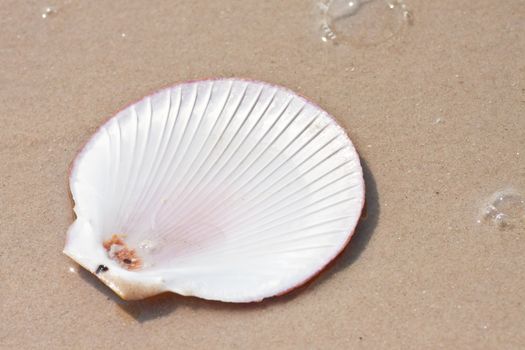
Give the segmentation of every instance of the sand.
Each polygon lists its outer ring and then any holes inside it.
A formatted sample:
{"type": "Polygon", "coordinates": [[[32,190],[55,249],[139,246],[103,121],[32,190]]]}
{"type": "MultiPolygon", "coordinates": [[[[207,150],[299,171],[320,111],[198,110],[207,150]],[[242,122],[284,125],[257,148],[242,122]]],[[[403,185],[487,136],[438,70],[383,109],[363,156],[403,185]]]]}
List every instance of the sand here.
{"type": "Polygon", "coordinates": [[[510,187],[525,195],[525,2],[518,0],[496,1],[407,1],[414,13],[414,25],[389,42],[374,46],[333,45],[321,42],[309,1],[54,1],[57,11],[44,20],[40,15],[47,2],[4,0],[0,9],[0,240],[0,311],[0,349],[62,348],[89,349],[191,348],[428,349],[516,349],[525,347],[525,240],[523,224],[504,230],[476,221],[484,200],[496,191],[510,187]],[[62,254],[66,230],[74,219],[67,181],[69,166],[78,150],[100,124],[120,108],[161,87],[191,79],[234,76],[252,78],[286,86],[312,99],[344,123],[361,156],[366,170],[368,218],[361,223],[352,242],[335,264],[309,285],[286,296],[251,305],[222,304],[168,294],[140,302],[123,302],[96,278],[62,254]]]}

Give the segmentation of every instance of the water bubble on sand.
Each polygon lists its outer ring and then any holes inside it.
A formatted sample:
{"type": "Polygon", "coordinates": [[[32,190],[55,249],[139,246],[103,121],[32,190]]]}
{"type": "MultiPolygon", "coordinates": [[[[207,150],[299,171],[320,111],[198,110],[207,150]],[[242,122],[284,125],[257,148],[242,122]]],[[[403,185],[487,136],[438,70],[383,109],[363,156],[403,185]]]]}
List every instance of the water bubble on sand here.
{"type": "Polygon", "coordinates": [[[321,39],[323,42],[334,41],[337,37],[336,35],[329,26],[325,23],[324,22],[321,26],[321,39]]]}
{"type": "Polygon", "coordinates": [[[413,25],[414,23],[414,17],[412,12],[407,6],[404,2],[403,0],[389,0],[389,7],[393,9],[397,6],[398,6],[403,17],[403,20],[409,25],[413,25]]]}
{"type": "Polygon", "coordinates": [[[337,43],[346,41],[359,46],[365,46],[378,44],[387,40],[399,33],[405,24],[409,25],[413,24],[413,15],[404,2],[404,0],[323,0],[318,5],[321,21],[320,28],[322,41],[337,43]]]}
{"type": "Polygon", "coordinates": [[[49,18],[57,14],[57,10],[56,8],[52,6],[47,6],[49,7],[45,7],[41,15],[42,18],[45,19],[49,18]]]}
{"type": "Polygon", "coordinates": [[[414,18],[412,12],[409,10],[403,10],[403,15],[404,19],[409,25],[413,25],[414,23],[414,18]]]}
{"type": "Polygon", "coordinates": [[[516,226],[523,225],[525,222],[525,198],[516,192],[511,190],[505,190],[503,191],[499,191],[493,194],[482,208],[481,217],[478,221],[480,223],[485,222],[493,225],[501,229],[512,228],[516,226]]]}
{"type": "Polygon", "coordinates": [[[336,20],[344,17],[351,16],[357,13],[361,5],[361,0],[331,0],[327,8],[327,15],[331,17],[332,19],[336,20]]]}

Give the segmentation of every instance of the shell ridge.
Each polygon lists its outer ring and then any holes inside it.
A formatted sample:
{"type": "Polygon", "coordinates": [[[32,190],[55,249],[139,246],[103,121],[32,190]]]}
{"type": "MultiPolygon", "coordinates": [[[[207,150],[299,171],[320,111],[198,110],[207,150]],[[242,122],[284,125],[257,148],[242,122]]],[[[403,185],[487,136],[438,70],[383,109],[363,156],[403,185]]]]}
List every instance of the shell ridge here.
{"type": "MultiPolygon", "coordinates": [[[[112,183],[112,179],[114,175],[114,171],[115,163],[113,160],[113,155],[112,138],[109,131],[109,124],[102,127],[108,140],[108,147],[106,148],[107,154],[107,159],[108,163],[106,167],[107,173],[105,181],[106,185],[106,189],[105,189],[104,193],[111,193],[113,189],[111,185],[112,183]]],[[[102,201],[101,204],[108,206],[110,202],[108,201],[102,201]]],[[[105,226],[107,224],[102,224],[105,226]]]]}
{"type": "MultiPolygon", "coordinates": [[[[264,197],[266,198],[271,197],[274,193],[278,193],[285,188],[290,184],[295,181],[296,178],[275,190],[270,193],[267,193],[268,188],[273,188],[290,174],[307,161],[317,153],[326,147],[331,141],[335,140],[336,136],[333,138],[320,148],[317,150],[304,160],[291,169],[284,175],[280,178],[264,188],[261,192],[268,194],[264,197]]],[[[258,187],[262,183],[266,180],[269,176],[264,179],[256,184],[252,184],[251,189],[258,187]]],[[[191,218],[192,219],[201,214],[196,212],[191,218]]],[[[221,204],[222,202],[211,208],[213,210],[221,204]]],[[[258,203],[261,201],[259,199],[258,203]]]]}
{"type": "MultiPolygon", "coordinates": [[[[182,154],[178,156],[177,155],[173,161],[170,165],[170,171],[171,169],[170,176],[165,181],[172,181],[174,174],[178,168],[188,149],[188,146],[185,147],[184,151],[180,151],[182,147],[184,147],[185,142],[189,124],[191,123],[198,97],[199,93],[198,92],[198,88],[197,84],[192,84],[192,87],[194,87],[194,98],[189,113],[187,113],[188,117],[184,126],[183,131],[176,148],[178,150],[174,154],[182,152],[182,154]]],[[[171,195],[166,197],[172,196],[171,195]]]]}
{"type": "MultiPolygon", "coordinates": [[[[253,130],[257,127],[261,118],[266,112],[271,104],[275,96],[276,90],[275,92],[267,103],[259,117],[256,120],[255,124],[253,125],[240,143],[236,150],[232,151],[230,158],[223,164],[222,168],[226,167],[231,160],[233,155],[245,141],[251,134],[253,130]]],[[[248,113],[248,115],[252,113],[254,108],[258,105],[259,100],[263,90],[262,88],[259,92],[255,105],[254,103],[248,113]]],[[[199,183],[198,183],[192,187],[192,189],[186,192],[192,194],[193,189],[198,188],[199,183]]],[[[190,202],[188,203],[193,203],[195,200],[187,196],[182,198],[184,201],[187,197],[190,202]]],[[[217,184],[219,185],[215,185],[214,189],[220,187],[221,183],[217,184]]],[[[188,204],[188,207],[191,208],[191,204],[188,204]]],[[[227,179],[228,175],[222,180],[227,179]]],[[[212,190],[211,192],[217,192],[212,190]]]]}
{"type": "MultiPolygon", "coordinates": [[[[283,186],[282,186],[278,189],[267,195],[266,198],[271,198],[271,196],[275,193],[279,193],[289,185],[297,179],[295,177],[294,179],[290,181],[283,186]]],[[[323,160],[322,160],[307,171],[305,174],[312,170],[338,152],[339,151],[335,151],[332,155],[330,155],[323,160]]],[[[323,174],[323,176],[325,176],[330,173],[336,169],[341,167],[347,163],[342,163],[337,167],[323,174]]],[[[310,185],[311,184],[307,184],[302,187],[297,192],[301,191],[310,185]]],[[[293,170],[286,173],[289,174],[293,172],[293,170]]],[[[242,215],[242,213],[239,213],[238,216],[242,215]]],[[[279,180],[274,183],[277,183],[281,180],[279,180]]],[[[271,186],[267,188],[269,188],[273,187],[273,185],[271,186]]],[[[314,180],[318,182],[318,179],[314,180]]],[[[299,164],[296,168],[300,166],[299,164]]],[[[257,202],[260,203],[261,201],[257,202]]]]}
{"type": "MultiPolygon", "coordinates": [[[[328,204],[323,207],[315,209],[297,216],[289,217],[291,216],[286,215],[265,223],[258,226],[253,227],[249,232],[255,234],[265,232],[289,223],[299,219],[311,217],[316,214],[330,208],[346,202],[352,201],[352,199],[345,198],[345,199],[332,203],[328,204]],[[269,225],[273,225],[274,226],[265,227],[269,225]],[[287,220],[280,221],[284,219],[287,220]]],[[[281,232],[278,236],[284,236],[288,232],[281,232]]],[[[258,240],[260,241],[252,241],[255,242],[260,242],[265,240],[258,240]]],[[[273,236],[269,236],[264,239],[270,238],[273,236]]],[[[298,211],[302,212],[301,210],[298,211]]]]}
{"type": "MultiPolygon", "coordinates": [[[[151,200],[159,197],[158,190],[164,188],[164,183],[166,180],[166,175],[169,173],[170,167],[175,156],[176,152],[174,151],[168,161],[161,162],[166,164],[160,177],[159,181],[157,181],[157,185],[152,192],[149,202],[147,204],[146,208],[150,206],[151,200]]],[[[169,145],[170,146],[175,138],[173,135],[173,131],[176,127],[177,124],[180,119],[179,118],[182,102],[182,89],[178,89],[179,95],[179,102],[177,108],[177,110],[172,126],[169,131],[169,135],[166,147],[166,153],[169,145]]],[[[168,113],[168,116],[171,115],[171,107],[168,113]]],[[[162,160],[168,156],[165,153],[162,160]]],[[[171,98],[172,91],[170,91],[170,102],[171,98]]]]}
{"type": "MultiPolygon", "coordinates": [[[[154,141],[151,136],[153,112],[151,97],[142,100],[149,105],[149,116],[143,115],[139,116],[139,120],[147,120],[147,131],[141,148],[139,165],[138,167],[133,184],[130,188],[135,189],[140,182],[140,179],[147,178],[147,177],[142,176],[149,171],[146,161],[148,150],[150,148],[150,144],[154,141]]],[[[128,222],[127,227],[133,227],[134,221],[142,213],[138,210],[140,205],[140,198],[142,197],[144,190],[144,185],[139,191],[131,191],[131,196],[128,200],[132,207],[126,219],[128,222]],[[129,216],[131,213],[135,213],[135,215],[129,216]]]]}
{"type": "MultiPolygon", "coordinates": [[[[239,179],[239,174],[235,177],[230,177],[240,166],[247,158],[260,143],[258,143],[253,147],[250,150],[239,163],[239,166],[235,168],[225,177],[224,177],[223,181],[230,179],[230,184],[223,186],[223,182],[220,182],[214,189],[223,188],[222,192],[218,192],[214,197],[222,197],[223,193],[230,191],[230,186],[235,183],[235,180],[239,179]]],[[[303,105],[297,112],[294,116],[283,129],[279,133],[265,148],[256,158],[255,161],[250,164],[241,174],[244,174],[254,162],[258,160],[264,154],[273,146],[276,140],[280,138],[280,137],[285,131],[304,109],[305,105],[303,105]]],[[[237,193],[232,191],[230,197],[236,195],[237,193]]],[[[277,158],[280,153],[279,154],[273,159],[277,158]]]]}
{"type": "MultiPolygon", "coordinates": [[[[314,139],[324,130],[326,126],[321,129],[311,138],[304,144],[300,147],[291,155],[290,155],[289,159],[293,159],[294,156],[301,151],[314,139]]],[[[279,171],[286,161],[282,163],[272,171],[268,174],[260,181],[254,186],[250,189],[252,189],[258,186],[263,183],[263,182],[274,174],[279,171]]],[[[242,188],[248,184],[252,183],[253,185],[253,182],[266,168],[265,166],[264,168],[249,179],[243,184],[241,188],[242,188]]],[[[266,165],[269,166],[270,162],[266,165]]],[[[253,205],[249,207],[253,207],[253,205]]]]}
{"type": "MultiPolygon", "coordinates": [[[[296,141],[313,122],[319,114],[318,112],[317,114],[307,126],[295,137],[276,155],[261,169],[247,181],[241,185],[242,186],[235,191],[228,191],[230,188],[226,186],[224,190],[214,197],[224,198],[216,203],[212,210],[223,207],[222,204],[232,197],[236,196],[242,187],[255,178],[268,166],[272,163],[292,144],[296,141]],[[231,193],[227,196],[222,194],[229,192],[231,193]]],[[[287,125],[270,143],[255,159],[252,163],[251,163],[241,172],[237,176],[233,177],[233,170],[225,179],[231,178],[230,182],[235,184],[239,178],[247,172],[252,167],[255,162],[259,160],[274,143],[301,113],[304,107],[304,104],[287,125]]],[[[261,138],[246,154],[239,164],[245,161],[252,153],[255,148],[260,144],[261,138]]],[[[215,188],[220,188],[223,183],[219,183],[215,188]]],[[[240,165],[234,169],[234,171],[240,167],[240,165]]],[[[266,113],[264,112],[261,115],[261,117],[266,113]]]]}
{"type": "MultiPolygon", "coordinates": [[[[293,137],[289,143],[284,147],[269,161],[260,169],[249,179],[242,184],[236,191],[231,191],[231,195],[226,198],[228,199],[236,195],[245,185],[251,181],[256,178],[282,154],[302,135],[313,122],[316,118],[315,116],[310,123],[298,133],[295,137],[293,137]]],[[[236,183],[239,178],[246,174],[246,173],[267,151],[284,132],[291,124],[291,121],[286,127],[252,162],[246,167],[244,171],[237,175],[231,182],[236,183]]],[[[298,113],[294,119],[294,120],[299,115],[298,113]]],[[[282,166],[286,161],[285,161],[280,165],[282,166]]],[[[223,199],[222,203],[223,202],[227,199],[223,199]]],[[[242,160],[244,161],[247,157],[242,160]]],[[[276,168],[277,170],[280,166],[276,168]]]]}
{"type": "MultiPolygon", "coordinates": [[[[284,113],[288,108],[290,104],[293,99],[293,97],[289,99],[289,100],[281,111],[276,119],[272,124],[270,127],[259,140],[259,142],[261,141],[274,126],[280,119],[284,113]]],[[[199,210],[199,212],[192,213],[188,219],[188,220],[193,219],[199,215],[203,214],[199,210]]],[[[198,183],[199,187],[203,189],[202,180],[201,183],[198,183]]],[[[216,206],[211,209],[214,210],[216,206]]],[[[209,182],[205,184],[207,185],[209,182]]]]}
{"type": "MultiPolygon", "coordinates": [[[[247,138],[258,124],[260,120],[258,117],[256,122],[245,137],[242,142],[247,138]]],[[[274,93],[273,95],[269,102],[264,109],[261,115],[262,116],[266,111],[269,107],[275,95],[274,93]]],[[[263,89],[261,89],[256,105],[255,103],[252,108],[248,113],[249,114],[251,113],[257,104],[263,89]]],[[[198,188],[199,183],[198,183],[192,187],[191,190],[188,190],[188,193],[191,193],[197,186],[198,188]]],[[[188,187],[190,183],[191,185],[191,180],[188,184],[188,187]]],[[[226,166],[227,162],[223,165],[226,166]]]]}
{"type": "MultiPolygon", "coordinates": [[[[285,198],[274,200],[282,204],[281,207],[274,208],[276,207],[271,203],[260,210],[261,212],[266,211],[267,208],[275,209],[268,214],[262,217],[258,217],[261,219],[272,215],[276,213],[282,213],[284,208],[291,204],[286,203],[285,200],[299,193],[303,192],[304,189],[308,187],[313,183],[319,180],[319,178],[312,182],[304,185],[299,189],[289,194],[285,198]]],[[[315,194],[321,190],[338,181],[347,177],[346,172],[345,174],[316,190],[312,192],[306,193],[306,195],[296,200],[292,203],[302,200],[315,194]]],[[[233,217],[228,221],[222,224],[227,226],[230,222],[234,222],[237,218],[243,216],[248,210],[241,212],[237,213],[237,209],[235,211],[237,215],[233,217]]],[[[246,225],[250,223],[249,219],[256,216],[260,212],[256,212],[245,220],[235,222],[240,225],[246,225]]],[[[354,184],[338,192],[342,192],[345,190],[350,190],[358,186],[360,184],[354,184]]],[[[325,172],[321,178],[332,173],[335,169],[325,172]]],[[[310,206],[310,204],[302,208],[304,209],[310,206]]],[[[321,199],[326,199],[327,195],[321,199]]],[[[337,168],[340,168],[344,164],[343,164],[337,168]]],[[[357,199],[356,197],[351,199],[357,199]]]]}
{"type": "MultiPolygon", "coordinates": [[[[179,164],[185,164],[186,160],[189,155],[189,151],[193,149],[193,146],[196,140],[195,135],[197,135],[202,124],[203,118],[207,111],[209,107],[211,98],[213,93],[213,81],[206,100],[206,102],[203,111],[198,119],[197,124],[193,132],[189,138],[186,142],[186,148],[179,164]]],[[[184,189],[180,186],[180,182],[186,175],[191,166],[191,164],[184,167],[184,169],[180,168],[181,172],[174,181],[171,186],[172,188],[177,189],[177,188],[184,189]]]]}
{"type": "MultiPolygon", "coordinates": [[[[254,109],[260,101],[260,98],[264,89],[262,86],[259,90],[255,99],[242,121],[241,124],[234,135],[231,139],[231,142],[227,145],[229,146],[237,136],[240,131],[244,126],[248,120],[248,116],[252,113],[254,109]]],[[[185,195],[180,198],[180,201],[185,203],[183,210],[186,208],[191,208],[191,206],[194,201],[189,198],[189,201],[186,201],[189,195],[194,195],[191,191],[186,190],[185,195]]],[[[216,173],[217,174],[221,172],[231,159],[237,149],[231,152],[232,156],[226,160],[226,161],[216,173]]],[[[173,213],[169,216],[174,215],[178,217],[184,217],[184,215],[177,215],[177,212],[171,212],[173,213]]],[[[187,222],[187,220],[183,220],[179,225],[185,225],[187,222]]],[[[186,238],[186,236],[190,234],[190,231],[186,235],[182,235],[182,238],[186,238]]],[[[172,230],[174,227],[168,227],[167,231],[172,230]]],[[[164,237],[169,233],[165,233],[163,237],[164,237]]],[[[175,209],[177,209],[180,211],[179,207],[175,209]]],[[[193,196],[194,199],[197,196],[193,196]]]]}
{"type": "MultiPolygon", "coordinates": [[[[129,186],[133,172],[134,165],[137,162],[130,161],[129,167],[126,173],[126,177],[125,184],[123,187],[123,191],[121,199],[118,208],[116,217],[117,217],[116,223],[119,228],[122,224],[122,218],[123,214],[122,213],[123,209],[130,192],[129,186]]],[[[134,104],[129,108],[133,112],[135,123],[135,132],[132,147],[131,157],[136,153],[139,132],[138,121],[138,116],[134,104]]]]}
{"type": "MultiPolygon", "coordinates": [[[[296,193],[299,193],[303,191],[306,187],[310,186],[310,184],[306,184],[298,190],[297,189],[296,193]]],[[[333,169],[326,171],[325,174],[322,176],[325,176],[331,173],[331,172],[335,170],[333,169]]],[[[242,238],[240,237],[238,237],[235,239],[230,240],[230,243],[234,242],[242,238]]],[[[284,185],[286,186],[281,187],[281,189],[273,192],[278,193],[283,189],[288,185],[284,185]]],[[[341,164],[339,167],[343,166],[345,164],[341,164]]],[[[314,180],[317,181],[318,181],[318,179],[314,180]]],[[[271,197],[271,194],[270,196],[267,197],[271,197]]],[[[244,239],[243,237],[242,239],[244,239]]]]}
{"type": "MultiPolygon", "coordinates": [[[[246,96],[246,93],[248,85],[249,84],[245,84],[244,87],[241,97],[240,97],[234,110],[230,116],[228,120],[228,122],[219,139],[221,139],[224,134],[224,133],[233,120],[233,116],[236,114],[242,103],[242,102],[246,96]]],[[[165,229],[158,232],[158,237],[161,239],[165,238],[168,234],[169,228],[165,229]]],[[[173,189],[171,189],[167,195],[168,197],[173,195],[173,189]]],[[[215,164],[217,160],[217,158],[214,163],[211,165],[209,169],[212,169],[215,164]]],[[[174,215],[173,213],[169,213],[169,215],[167,214],[164,216],[169,217],[174,215]]],[[[233,87],[233,82],[232,84],[232,89],[233,87]]],[[[180,202],[181,202],[179,198],[178,200],[180,202]]]]}
{"type": "MultiPolygon", "coordinates": [[[[247,240],[254,237],[258,237],[261,233],[268,232],[280,227],[285,224],[289,223],[301,218],[309,217],[308,213],[289,219],[283,222],[266,228],[260,229],[250,229],[249,233],[243,235],[239,235],[234,239],[229,240],[230,247],[231,251],[234,251],[251,247],[256,246],[267,239],[271,239],[285,236],[290,234],[290,233],[302,231],[313,227],[308,227],[300,228],[296,230],[290,230],[285,232],[281,231],[278,232],[274,235],[265,236],[264,239],[254,240],[247,242],[247,240]],[[236,245],[232,243],[239,243],[236,245]]],[[[328,219],[323,224],[341,220],[349,218],[346,217],[337,217],[332,219],[328,219]]]]}
{"type": "MultiPolygon", "coordinates": [[[[177,169],[179,165],[184,164],[184,162],[190,149],[194,139],[194,136],[197,132],[201,123],[202,117],[205,113],[206,109],[204,109],[203,112],[198,120],[197,125],[193,133],[189,138],[189,140],[185,140],[186,147],[182,156],[180,157],[176,167],[177,169]]],[[[195,88],[195,99],[193,103],[192,108],[189,114],[188,119],[186,126],[185,133],[193,119],[198,118],[196,117],[192,118],[194,114],[195,108],[199,99],[199,84],[194,84],[195,88]]],[[[162,201],[160,201],[155,205],[156,206],[149,211],[156,213],[155,218],[151,223],[150,226],[152,229],[158,222],[157,217],[158,213],[158,209],[159,203],[162,204],[162,201]]],[[[136,211],[140,214],[135,216],[135,220],[139,220],[141,211],[138,210],[136,211]]],[[[208,102],[211,97],[212,90],[210,87],[210,92],[207,98],[208,102]]],[[[171,185],[176,188],[178,186],[171,185]]],[[[157,198],[151,196],[152,199],[157,198]]],[[[140,201],[137,202],[140,203],[140,201]]]]}
{"type": "MultiPolygon", "coordinates": [[[[237,111],[246,95],[246,93],[247,85],[245,85],[245,90],[244,88],[243,93],[236,106],[233,113],[232,114],[228,119],[227,124],[222,131],[215,144],[213,148],[213,150],[215,150],[218,143],[221,139],[223,139],[225,133],[228,128],[233,120],[233,116],[237,111]]],[[[218,161],[218,157],[210,166],[205,174],[205,176],[206,176],[216,163],[218,161]]],[[[211,154],[213,152],[210,152],[210,156],[211,154]]],[[[198,183],[199,185],[202,183],[198,183]]]]}
{"type": "MultiPolygon", "coordinates": [[[[221,154],[218,159],[222,158],[222,157],[226,152],[226,151],[233,142],[240,130],[245,125],[247,118],[244,118],[244,119],[239,127],[228,143],[228,144],[221,154]]],[[[258,101],[262,92],[262,88],[258,94],[250,109],[250,111],[254,108],[258,101]]],[[[187,195],[180,198],[179,201],[185,203],[185,207],[190,207],[190,203],[186,202],[187,195]]],[[[172,211],[165,217],[176,216],[176,212],[172,211]]],[[[216,174],[220,172],[224,166],[224,163],[223,165],[217,172],[216,170],[216,174]]],[[[205,185],[200,187],[202,188],[206,186],[205,185]]],[[[192,193],[192,195],[194,195],[195,196],[196,195],[192,193]]],[[[178,208],[174,209],[177,210],[178,208]]]]}
{"type": "Polygon", "coordinates": [[[138,199],[143,189],[143,185],[141,191],[135,191],[135,190],[143,177],[143,173],[147,171],[148,166],[145,166],[146,160],[146,156],[150,143],[154,141],[151,137],[152,121],[152,105],[151,98],[148,97],[142,101],[149,105],[149,110],[150,112],[148,118],[142,112],[140,117],[137,112],[138,121],[137,126],[137,131],[139,128],[139,124],[141,120],[146,121],[147,131],[142,142],[140,154],[139,158],[138,167],[134,173],[134,179],[129,191],[130,195],[127,202],[129,202],[131,210],[128,211],[125,221],[129,223],[126,228],[117,228],[119,231],[123,229],[128,229],[131,223],[130,217],[132,221],[133,216],[140,216],[140,212],[136,212],[139,204],[138,199]]]}
{"type": "MultiPolygon", "coordinates": [[[[351,187],[347,187],[342,189],[321,198],[304,206],[289,212],[282,210],[278,212],[284,214],[269,221],[264,221],[256,226],[251,226],[255,232],[259,228],[280,220],[298,212],[302,212],[307,209],[329,198],[350,190],[353,188],[351,187]]],[[[300,216],[294,216],[293,218],[297,219],[303,217],[308,217],[328,208],[341,204],[345,202],[354,200],[357,198],[346,198],[337,202],[332,203],[327,205],[326,206],[307,213],[300,216]]]]}
{"type": "MultiPolygon", "coordinates": [[[[302,190],[306,187],[308,187],[308,183],[297,191],[293,192],[289,194],[284,198],[278,201],[278,205],[274,205],[272,202],[259,210],[261,212],[268,212],[264,215],[257,218],[260,219],[264,219],[271,216],[276,214],[283,213],[284,209],[311,196],[320,190],[316,190],[312,192],[308,192],[304,195],[296,199],[290,203],[286,202],[287,199],[299,193],[303,192],[302,190]],[[269,208],[273,209],[268,211],[269,208]]],[[[240,225],[241,224],[246,225],[251,223],[253,217],[256,217],[259,212],[256,212],[251,215],[240,221],[235,220],[250,210],[247,210],[242,213],[240,213],[230,220],[235,222],[240,225]]],[[[344,178],[348,175],[344,174],[338,178],[339,180],[344,178]]],[[[357,186],[357,185],[343,189],[345,190],[349,190],[357,186]]],[[[307,208],[314,203],[309,203],[308,205],[301,208],[303,209],[307,208]]],[[[321,198],[325,199],[333,195],[331,194],[321,198]]],[[[225,225],[229,224],[229,222],[226,222],[225,225]]]]}
{"type": "MultiPolygon", "coordinates": [[[[157,172],[164,154],[167,142],[164,141],[167,127],[168,118],[171,107],[171,93],[168,89],[168,96],[169,94],[167,109],[163,124],[162,131],[159,142],[158,142],[154,152],[155,158],[152,162],[150,167],[149,172],[146,177],[147,181],[142,192],[137,201],[139,205],[136,211],[141,214],[146,207],[146,199],[149,194],[151,200],[151,192],[150,190],[153,182],[153,178],[155,178],[151,175],[157,172]],[[164,148],[160,153],[159,150],[163,145],[164,148]]],[[[133,227],[140,216],[138,215],[130,220],[132,220],[129,226],[133,227]]],[[[153,107],[150,99],[151,112],[150,110],[151,119],[153,119],[153,107]]]]}
{"type": "MultiPolygon", "coordinates": [[[[307,236],[295,237],[291,235],[295,233],[300,233],[314,227],[302,227],[296,230],[285,232],[280,231],[272,235],[268,235],[261,239],[255,239],[248,241],[246,239],[239,242],[245,244],[230,245],[228,249],[220,250],[214,255],[215,251],[207,251],[206,254],[209,260],[211,257],[230,256],[237,256],[242,255],[241,251],[249,255],[251,259],[253,255],[253,251],[257,249],[260,250],[269,246],[276,245],[281,245],[287,242],[292,242],[297,239],[306,240],[307,236]],[[282,239],[286,237],[292,237],[288,240],[282,239]]],[[[314,233],[314,236],[320,237],[321,236],[325,236],[327,231],[314,233]]],[[[259,234],[270,231],[276,227],[272,227],[267,229],[256,232],[259,234]]],[[[339,236],[344,234],[341,229],[337,230],[334,230],[334,234],[338,232],[339,236]]],[[[347,218],[336,218],[331,222],[336,222],[347,218]]],[[[278,227],[282,225],[280,224],[275,226],[278,227]]],[[[246,238],[254,237],[255,235],[246,238]]]]}
{"type": "MultiPolygon", "coordinates": [[[[212,251],[207,251],[206,254],[208,257],[208,260],[212,260],[209,258],[228,255],[229,256],[237,256],[233,253],[238,253],[239,248],[245,247],[241,244],[234,245],[231,243],[237,243],[242,240],[237,237],[236,239],[232,239],[228,241],[230,245],[229,247],[221,249],[216,249],[212,251]]],[[[334,218],[328,219],[313,224],[288,231],[288,234],[293,233],[306,231],[306,230],[322,226],[331,223],[346,219],[348,217],[338,217],[334,218]]],[[[242,237],[245,239],[254,236],[261,232],[258,232],[251,235],[246,236],[242,237]]],[[[278,237],[282,235],[282,232],[276,235],[278,237]]]]}
{"type": "MultiPolygon", "coordinates": [[[[119,141],[115,143],[117,146],[117,150],[116,155],[117,153],[115,164],[116,162],[116,170],[114,174],[115,179],[118,179],[120,174],[121,174],[121,165],[122,159],[121,152],[122,144],[121,146],[122,138],[122,132],[120,123],[119,118],[115,118],[116,128],[118,132],[118,136],[117,141],[119,141]]],[[[111,198],[117,198],[118,188],[118,187],[114,185],[112,191],[111,198]]],[[[115,212],[116,208],[112,208],[112,211],[116,214],[115,212]]]]}
{"type": "MultiPolygon", "coordinates": [[[[289,185],[297,179],[295,178],[288,182],[283,186],[282,186],[270,193],[266,192],[271,188],[275,188],[275,186],[296,170],[303,165],[319,152],[331,143],[337,137],[335,137],[329,141],[322,146],[302,161],[298,163],[292,168],[286,172],[283,176],[263,188],[260,188],[262,193],[266,193],[266,197],[269,197],[275,193],[277,193],[289,185]]],[[[268,175],[256,184],[252,184],[250,191],[258,187],[264,183],[272,175],[268,175]]],[[[246,182],[249,183],[251,182],[246,182]]]]}
{"type": "MultiPolygon", "coordinates": [[[[182,186],[186,188],[194,180],[196,175],[200,170],[213,151],[214,146],[210,147],[210,148],[206,156],[204,158],[201,154],[204,149],[204,147],[211,139],[211,135],[217,126],[218,123],[222,116],[230,98],[232,89],[233,83],[230,83],[230,88],[216,118],[215,118],[212,126],[205,140],[198,153],[195,157],[190,167],[190,169],[199,158],[203,158],[198,168],[193,172],[191,176],[186,176],[191,180],[188,182],[182,186]]],[[[218,137],[215,145],[219,139],[218,137]]]]}
{"type": "Polygon", "coordinates": [[[306,240],[312,238],[329,235],[339,234],[340,236],[341,232],[341,228],[337,230],[325,231],[313,233],[306,235],[305,235],[298,237],[297,236],[290,238],[286,239],[282,239],[278,241],[274,241],[273,240],[272,245],[268,242],[259,241],[258,247],[263,247],[268,248],[268,246],[276,245],[281,245],[285,243],[289,243],[297,241],[306,240]],[[266,242],[266,245],[262,244],[266,242]]]}
{"type": "MultiPolygon", "coordinates": [[[[284,253],[294,253],[300,251],[310,250],[314,250],[326,248],[330,248],[334,247],[334,245],[325,244],[323,245],[310,246],[304,247],[300,247],[288,249],[283,250],[269,251],[262,252],[261,256],[267,256],[271,254],[274,255],[280,255],[284,253]]],[[[257,256],[257,253],[254,253],[255,256],[257,256]]]]}

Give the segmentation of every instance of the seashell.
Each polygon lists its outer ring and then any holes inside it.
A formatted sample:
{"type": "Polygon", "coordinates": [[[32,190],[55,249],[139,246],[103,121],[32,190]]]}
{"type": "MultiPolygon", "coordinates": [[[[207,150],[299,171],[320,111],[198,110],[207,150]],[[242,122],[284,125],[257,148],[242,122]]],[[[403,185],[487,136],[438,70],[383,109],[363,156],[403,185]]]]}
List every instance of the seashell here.
{"type": "Polygon", "coordinates": [[[184,295],[228,302],[250,302],[285,293],[306,282],[319,272],[342,251],[349,241],[360,217],[364,202],[364,183],[359,157],[346,133],[331,116],[317,106],[287,89],[260,82],[231,79],[186,82],[160,91],[124,109],[99,128],[74,160],[70,175],[70,188],[75,205],[76,219],[68,230],[64,253],[94,274],[124,299],[139,299],[168,291],[184,295]]]}

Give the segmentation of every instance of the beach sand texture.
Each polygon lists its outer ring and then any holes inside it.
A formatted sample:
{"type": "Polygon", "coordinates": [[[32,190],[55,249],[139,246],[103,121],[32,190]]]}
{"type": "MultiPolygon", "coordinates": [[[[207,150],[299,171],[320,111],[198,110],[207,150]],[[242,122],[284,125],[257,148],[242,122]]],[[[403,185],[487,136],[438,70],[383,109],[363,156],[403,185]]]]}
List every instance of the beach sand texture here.
{"type": "Polygon", "coordinates": [[[479,212],[493,193],[510,188],[525,197],[525,2],[520,0],[494,1],[406,1],[413,14],[413,24],[381,45],[361,46],[345,42],[336,45],[321,40],[315,3],[304,1],[168,1],[3,1],[0,7],[0,306],[0,349],[62,348],[73,349],[207,348],[275,349],[523,349],[525,345],[525,225],[520,220],[503,229],[489,222],[478,223],[479,212]],[[343,123],[362,158],[367,186],[367,218],[361,222],[352,241],[339,259],[313,282],[288,295],[249,305],[226,304],[168,294],[137,302],[123,302],[100,281],[62,254],[67,229],[74,219],[68,185],[68,169],[78,150],[104,121],[121,108],[162,87],[189,80],[213,77],[244,77],[285,86],[311,99],[343,123]]]}

